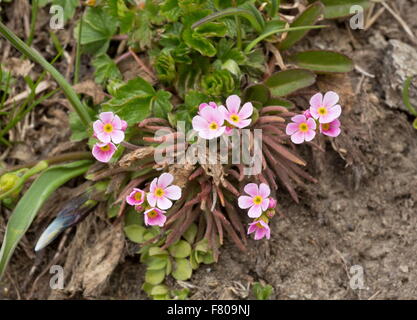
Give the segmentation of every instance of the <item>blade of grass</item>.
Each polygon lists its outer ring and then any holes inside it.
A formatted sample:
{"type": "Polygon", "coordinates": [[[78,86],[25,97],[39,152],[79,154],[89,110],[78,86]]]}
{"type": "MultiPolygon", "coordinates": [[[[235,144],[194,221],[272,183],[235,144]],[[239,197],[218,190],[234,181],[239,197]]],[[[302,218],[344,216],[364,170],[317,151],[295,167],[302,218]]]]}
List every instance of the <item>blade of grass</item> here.
{"type": "Polygon", "coordinates": [[[74,109],[77,113],[85,127],[88,128],[90,125],[91,119],[89,114],[87,110],[80,100],[76,93],[72,87],[58,71],[50,64],[37,52],[33,49],[28,46],[0,21],[0,33],[18,50],[24,55],[33,61],[41,65],[44,69],[48,71],[57,82],[64,92],[74,109]]]}
{"type": "Polygon", "coordinates": [[[82,50],[81,40],[82,36],[83,20],[83,16],[82,14],[80,20],[79,25],[78,36],[76,40],[77,41],[76,48],[76,59],[74,75],[74,79],[73,81],[74,85],[78,83],[79,79],[79,74],[81,58],[82,50]]]}
{"type": "Polygon", "coordinates": [[[18,203],[15,209],[11,215],[7,225],[0,253],[0,279],[4,274],[5,270],[12,255],[20,240],[27,231],[39,210],[51,194],[62,185],[71,179],[83,174],[89,169],[91,162],[84,160],[49,168],[38,177],[18,203]]]}
{"type": "Polygon", "coordinates": [[[402,93],[403,99],[403,101],[405,105],[408,109],[411,114],[417,117],[417,110],[414,108],[410,102],[409,92],[410,84],[411,86],[412,77],[408,77],[405,82],[404,85],[402,93]]]}
{"type": "Polygon", "coordinates": [[[39,4],[39,0],[33,0],[32,3],[32,10],[31,21],[30,32],[29,36],[27,40],[27,45],[30,46],[31,46],[34,38],[36,23],[38,14],[39,4]]]}

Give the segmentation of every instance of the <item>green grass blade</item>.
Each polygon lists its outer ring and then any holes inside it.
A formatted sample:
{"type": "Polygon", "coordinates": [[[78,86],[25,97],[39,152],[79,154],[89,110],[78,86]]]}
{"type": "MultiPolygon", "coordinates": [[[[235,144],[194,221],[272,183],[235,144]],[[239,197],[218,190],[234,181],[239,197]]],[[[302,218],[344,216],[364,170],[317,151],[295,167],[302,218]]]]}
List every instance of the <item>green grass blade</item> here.
{"type": "Polygon", "coordinates": [[[404,85],[402,93],[403,99],[403,101],[405,105],[408,109],[411,114],[417,117],[417,111],[412,105],[410,101],[409,92],[410,84],[411,86],[412,77],[408,77],[405,82],[404,85]]]}
{"type": "Polygon", "coordinates": [[[26,44],[9,29],[0,21],[0,33],[18,50],[24,55],[33,61],[41,65],[44,69],[48,71],[57,82],[64,92],[68,99],[71,104],[74,108],[86,128],[90,126],[91,119],[89,114],[86,108],[82,103],[74,90],[71,85],[59,72],[56,68],[55,68],[42,57],[38,52],[31,48],[26,44]]]}
{"type": "Polygon", "coordinates": [[[91,161],[86,160],[82,160],[71,163],[52,167],[43,172],[34,182],[18,203],[16,207],[11,215],[7,225],[0,253],[0,278],[2,277],[9,261],[18,243],[28,229],[39,210],[51,194],[62,185],[71,179],[85,173],[90,166],[91,161]]]}

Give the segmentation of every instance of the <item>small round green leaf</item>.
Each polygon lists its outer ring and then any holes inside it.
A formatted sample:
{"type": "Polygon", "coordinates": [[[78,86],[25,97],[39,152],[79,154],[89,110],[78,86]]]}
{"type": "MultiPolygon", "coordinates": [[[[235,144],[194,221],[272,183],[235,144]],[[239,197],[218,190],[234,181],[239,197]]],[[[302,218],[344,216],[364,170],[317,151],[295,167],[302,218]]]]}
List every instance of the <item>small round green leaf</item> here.
{"type": "Polygon", "coordinates": [[[158,270],[165,269],[168,261],[169,260],[167,256],[153,256],[155,257],[150,257],[147,261],[147,269],[150,270],[158,270]]]}
{"type": "Polygon", "coordinates": [[[184,281],[190,279],[192,274],[192,269],[190,261],[187,259],[179,258],[181,259],[175,259],[175,267],[173,273],[172,271],[172,275],[175,279],[184,281]]]}
{"type": "Polygon", "coordinates": [[[145,281],[150,284],[155,285],[161,284],[165,277],[165,270],[163,269],[159,270],[147,270],[145,274],[145,281]]]}
{"type": "Polygon", "coordinates": [[[143,236],[146,229],[145,227],[138,225],[129,225],[124,228],[125,233],[129,240],[136,243],[142,243],[144,240],[143,236]]]}
{"type": "Polygon", "coordinates": [[[154,296],[157,295],[163,295],[167,294],[169,290],[167,286],[165,285],[156,285],[158,286],[154,286],[150,292],[150,294],[154,296]]]}
{"type": "Polygon", "coordinates": [[[182,240],[179,240],[178,242],[172,245],[168,248],[170,255],[176,258],[184,258],[188,257],[191,253],[191,248],[190,244],[186,241],[182,240]]]}

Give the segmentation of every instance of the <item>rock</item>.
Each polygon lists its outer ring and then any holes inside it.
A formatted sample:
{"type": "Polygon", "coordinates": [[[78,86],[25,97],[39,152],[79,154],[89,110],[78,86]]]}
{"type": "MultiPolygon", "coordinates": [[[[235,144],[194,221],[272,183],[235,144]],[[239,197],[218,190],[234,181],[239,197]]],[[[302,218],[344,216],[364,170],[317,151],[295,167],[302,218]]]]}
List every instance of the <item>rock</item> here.
{"type": "MultiPolygon", "coordinates": [[[[397,40],[390,40],[389,43],[386,54],[383,61],[382,85],[384,91],[386,96],[386,103],[392,108],[400,109],[409,112],[403,102],[402,95],[402,88],[403,90],[405,80],[409,77],[417,77],[417,50],[407,44],[397,40]]],[[[414,78],[410,87],[410,101],[412,105],[417,107],[417,78],[414,78]]]]}

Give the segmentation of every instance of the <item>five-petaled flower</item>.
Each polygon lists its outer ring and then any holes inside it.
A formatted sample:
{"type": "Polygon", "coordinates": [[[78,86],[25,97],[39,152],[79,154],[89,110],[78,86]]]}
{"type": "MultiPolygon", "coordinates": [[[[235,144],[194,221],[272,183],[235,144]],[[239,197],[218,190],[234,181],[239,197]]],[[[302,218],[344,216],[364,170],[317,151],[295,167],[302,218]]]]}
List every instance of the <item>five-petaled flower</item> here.
{"type": "Polygon", "coordinates": [[[263,219],[259,219],[249,224],[248,233],[248,234],[255,233],[254,240],[259,240],[265,237],[270,240],[270,228],[267,222],[266,223],[263,219]]]}
{"type": "Polygon", "coordinates": [[[231,95],[226,100],[226,106],[219,106],[219,109],[222,113],[225,119],[229,123],[234,126],[238,128],[245,128],[253,121],[249,118],[253,115],[253,105],[249,102],[244,104],[240,110],[241,100],[237,95],[231,95]]]}
{"type": "Polygon", "coordinates": [[[313,96],[310,100],[310,112],[313,118],[319,121],[319,123],[329,123],[338,118],[341,114],[341,106],[338,104],[339,100],[339,96],[336,92],[329,91],[323,97],[322,93],[318,93],[313,96]]]}
{"type": "Polygon", "coordinates": [[[270,189],[268,185],[261,183],[258,188],[258,185],[254,183],[249,183],[244,187],[244,191],[250,196],[243,195],[238,198],[238,204],[240,208],[245,209],[250,208],[248,212],[248,216],[252,218],[257,218],[261,216],[263,211],[267,210],[269,205],[270,199],[268,198],[270,194],[270,189]]]}
{"type": "Polygon", "coordinates": [[[126,198],[126,202],[130,205],[135,206],[139,206],[143,204],[145,200],[145,197],[146,195],[144,191],[138,188],[133,188],[133,190],[126,198]]]}
{"type": "Polygon", "coordinates": [[[291,141],[296,144],[300,144],[305,141],[309,141],[313,140],[316,134],[316,129],[317,125],[314,119],[312,118],[307,119],[305,115],[297,115],[291,118],[293,122],[288,124],[286,128],[286,134],[291,136],[291,141]]]}
{"type": "Polygon", "coordinates": [[[218,108],[215,109],[211,107],[205,107],[200,110],[199,115],[195,116],[192,120],[193,129],[197,131],[200,137],[208,140],[219,137],[225,132],[224,119],[223,115],[218,108]]]}
{"type": "Polygon", "coordinates": [[[150,208],[144,212],[144,219],[145,225],[163,227],[166,221],[165,211],[161,210],[157,208],[150,208]]]}
{"type": "Polygon", "coordinates": [[[109,162],[116,151],[116,146],[112,143],[111,142],[107,143],[100,143],[100,142],[95,144],[92,150],[92,153],[95,158],[99,161],[105,163],[109,162]]]}
{"type": "Polygon", "coordinates": [[[102,112],[99,116],[99,120],[96,120],[93,125],[95,135],[100,142],[107,143],[112,142],[117,144],[122,142],[124,140],[125,134],[123,129],[126,129],[127,123],[123,123],[119,116],[116,115],[112,112],[102,112]]]}
{"type": "Polygon", "coordinates": [[[175,185],[171,185],[174,179],[173,175],[169,173],[163,173],[159,178],[155,178],[151,183],[149,192],[147,195],[147,201],[151,207],[157,207],[163,210],[169,209],[172,205],[172,200],[177,200],[181,198],[181,188],[175,185]]]}
{"type": "Polygon", "coordinates": [[[340,135],[341,131],[340,127],[341,125],[340,121],[337,119],[329,123],[320,124],[320,132],[325,135],[332,137],[336,137],[340,135]]]}

